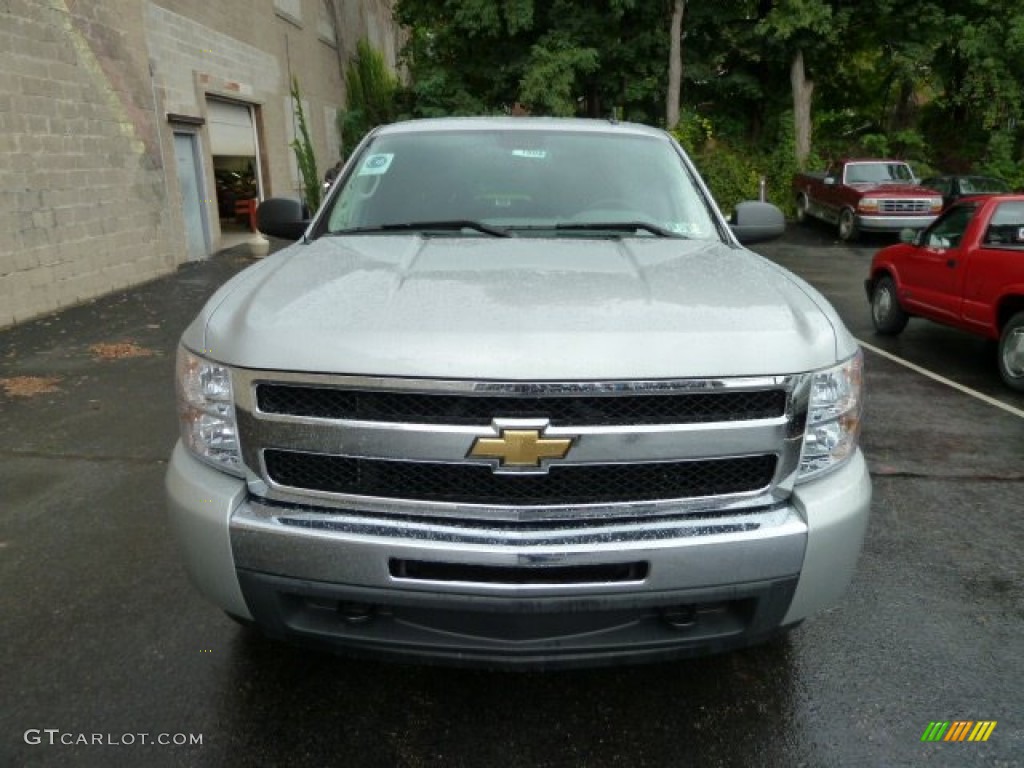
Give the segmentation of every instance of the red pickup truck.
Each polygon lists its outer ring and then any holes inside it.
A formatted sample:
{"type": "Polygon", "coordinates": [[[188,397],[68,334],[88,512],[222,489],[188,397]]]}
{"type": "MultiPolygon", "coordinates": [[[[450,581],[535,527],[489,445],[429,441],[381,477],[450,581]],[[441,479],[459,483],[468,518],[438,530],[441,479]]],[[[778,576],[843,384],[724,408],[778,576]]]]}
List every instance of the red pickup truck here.
{"type": "Polygon", "coordinates": [[[798,221],[803,222],[812,217],[837,225],[840,240],[853,241],[861,231],[898,232],[905,228],[920,229],[931,223],[943,208],[943,201],[940,193],[919,185],[910,166],[903,161],[883,159],[849,159],[833,164],[823,173],[800,173],[795,175],[793,182],[798,221]]]}
{"type": "Polygon", "coordinates": [[[999,341],[998,366],[1005,383],[1015,390],[1024,391],[1024,195],[1001,195],[962,199],[922,232],[901,232],[901,243],[883,249],[874,256],[866,286],[874,326],[879,334],[894,335],[902,332],[911,316],[918,316],[999,341]]]}

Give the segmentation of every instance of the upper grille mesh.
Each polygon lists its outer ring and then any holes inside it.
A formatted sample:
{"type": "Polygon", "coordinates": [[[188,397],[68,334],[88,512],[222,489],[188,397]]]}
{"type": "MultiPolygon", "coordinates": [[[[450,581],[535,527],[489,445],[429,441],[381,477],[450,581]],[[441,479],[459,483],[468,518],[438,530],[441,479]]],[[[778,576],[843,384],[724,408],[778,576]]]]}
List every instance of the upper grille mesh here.
{"type": "Polygon", "coordinates": [[[786,393],[779,389],[769,390],[652,394],[616,393],[605,396],[476,396],[356,390],[315,386],[265,383],[257,385],[257,403],[259,410],[265,413],[332,419],[465,426],[488,425],[496,418],[529,418],[548,419],[553,426],[613,426],[702,423],[776,418],[785,415],[786,393]]]}

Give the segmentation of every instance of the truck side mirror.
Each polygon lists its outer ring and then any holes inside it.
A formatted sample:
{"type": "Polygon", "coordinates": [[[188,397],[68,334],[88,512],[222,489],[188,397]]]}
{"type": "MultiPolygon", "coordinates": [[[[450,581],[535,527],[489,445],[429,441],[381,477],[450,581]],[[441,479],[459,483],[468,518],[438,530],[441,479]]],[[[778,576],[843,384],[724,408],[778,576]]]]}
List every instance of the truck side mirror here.
{"type": "Polygon", "coordinates": [[[304,215],[303,207],[300,201],[288,198],[271,198],[262,202],[257,209],[258,230],[266,235],[293,241],[301,239],[310,222],[304,215]]]}
{"type": "Polygon", "coordinates": [[[834,185],[838,182],[835,176],[828,175],[824,179],[824,184],[829,186],[834,185]]]}
{"type": "Polygon", "coordinates": [[[740,203],[736,206],[730,221],[730,227],[733,233],[740,242],[745,244],[758,242],[776,238],[785,233],[785,219],[781,210],[772,204],[758,201],[746,201],[740,203]]]}

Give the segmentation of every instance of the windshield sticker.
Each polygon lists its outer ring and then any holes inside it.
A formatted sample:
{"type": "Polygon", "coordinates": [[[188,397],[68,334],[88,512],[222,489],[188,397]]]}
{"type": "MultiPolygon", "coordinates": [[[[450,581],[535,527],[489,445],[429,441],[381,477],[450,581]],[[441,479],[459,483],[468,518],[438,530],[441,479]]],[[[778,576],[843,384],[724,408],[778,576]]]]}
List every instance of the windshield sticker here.
{"type": "Polygon", "coordinates": [[[666,222],[661,226],[672,233],[690,238],[702,238],[708,235],[706,229],[696,222],[684,221],[677,221],[673,222],[666,222]]]}
{"type": "Polygon", "coordinates": [[[516,149],[512,151],[513,156],[531,159],[545,159],[547,156],[547,150],[525,149],[516,149]]]}
{"type": "Polygon", "coordinates": [[[372,175],[381,175],[387,172],[392,162],[394,155],[393,153],[382,153],[368,156],[362,165],[357,175],[361,176],[372,175]]]}

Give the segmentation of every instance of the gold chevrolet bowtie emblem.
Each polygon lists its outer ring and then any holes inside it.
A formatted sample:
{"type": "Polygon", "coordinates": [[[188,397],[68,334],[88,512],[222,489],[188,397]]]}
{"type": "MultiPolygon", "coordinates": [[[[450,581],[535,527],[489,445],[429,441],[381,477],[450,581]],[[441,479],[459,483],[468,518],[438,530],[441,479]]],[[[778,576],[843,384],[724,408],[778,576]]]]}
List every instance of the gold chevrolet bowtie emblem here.
{"type": "Polygon", "coordinates": [[[566,456],[573,442],[572,438],[543,438],[539,429],[502,429],[498,438],[479,437],[474,441],[468,456],[474,458],[498,459],[501,467],[540,467],[541,459],[548,458],[561,459],[566,456]]]}

